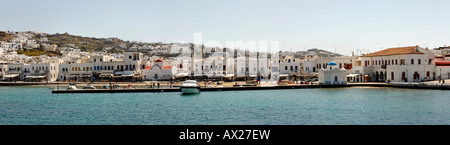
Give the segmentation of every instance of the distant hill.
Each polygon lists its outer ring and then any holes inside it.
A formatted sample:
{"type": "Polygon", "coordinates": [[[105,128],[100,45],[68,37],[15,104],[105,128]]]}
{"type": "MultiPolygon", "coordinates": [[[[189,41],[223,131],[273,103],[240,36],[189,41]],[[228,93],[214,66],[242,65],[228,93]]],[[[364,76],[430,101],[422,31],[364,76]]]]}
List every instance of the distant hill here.
{"type": "Polygon", "coordinates": [[[132,45],[129,41],[125,41],[117,38],[104,38],[86,37],[71,35],[67,33],[62,33],[64,34],[55,33],[57,34],[45,34],[45,35],[48,39],[47,43],[51,44],[55,44],[59,47],[63,47],[70,46],[70,47],[75,46],[75,48],[81,49],[83,51],[101,51],[105,48],[108,47],[112,47],[111,51],[113,51],[117,49],[121,49],[120,45],[125,44],[127,48],[131,46],[132,45]]]}
{"type": "Polygon", "coordinates": [[[0,41],[3,41],[8,42],[14,38],[14,37],[10,35],[5,33],[4,31],[0,31],[0,41]]]}

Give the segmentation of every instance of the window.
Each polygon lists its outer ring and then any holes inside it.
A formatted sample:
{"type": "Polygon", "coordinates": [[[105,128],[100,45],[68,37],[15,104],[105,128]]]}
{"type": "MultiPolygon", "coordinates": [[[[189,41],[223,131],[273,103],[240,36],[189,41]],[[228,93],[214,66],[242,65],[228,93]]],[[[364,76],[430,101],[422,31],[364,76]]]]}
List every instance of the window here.
{"type": "Polygon", "coordinates": [[[285,66],[285,70],[289,69],[287,68],[289,67],[285,66]]]}
{"type": "Polygon", "coordinates": [[[293,66],[290,66],[290,70],[292,71],[293,70],[293,66]]]}
{"type": "Polygon", "coordinates": [[[295,70],[298,70],[298,66],[295,66],[295,70]]]}
{"type": "Polygon", "coordinates": [[[397,58],[395,61],[395,65],[399,64],[398,63],[397,58]]]}
{"type": "Polygon", "coordinates": [[[338,77],[336,75],[335,77],[335,81],[337,82],[338,81],[338,77]]]}
{"type": "Polygon", "coordinates": [[[406,64],[405,61],[406,63],[405,59],[400,59],[400,65],[405,65],[406,64]]]}
{"type": "Polygon", "coordinates": [[[130,54],[129,59],[132,59],[132,56],[130,54]]]}
{"type": "Polygon", "coordinates": [[[414,64],[414,59],[411,59],[411,64],[414,64]]]}
{"type": "Polygon", "coordinates": [[[100,62],[102,62],[102,58],[100,58],[100,62]]]}
{"type": "Polygon", "coordinates": [[[96,62],[96,59],[94,57],[94,62],[96,62]]]}
{"type": "Polygon", "coordinates": [[[422,64],[421,63],[421,59],[418,59],[418,65],[422,64]]]}

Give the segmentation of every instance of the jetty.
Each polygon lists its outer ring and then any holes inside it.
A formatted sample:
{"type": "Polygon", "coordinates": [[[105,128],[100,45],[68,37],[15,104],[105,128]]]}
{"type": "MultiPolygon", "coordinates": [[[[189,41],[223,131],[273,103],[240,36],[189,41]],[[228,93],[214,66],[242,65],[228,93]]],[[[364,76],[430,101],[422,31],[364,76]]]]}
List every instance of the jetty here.
{"type": "MultiPolygon", "coordinates": [[[[380,87],[388,87],[388,85],[384,83],[353,83],[355,84],[332,85],[286,85],[264,86],[244,86],[222,87],[202,87],[200,88],[200,92],[223,91],[235,91],[256,90],[267,90],[290,89],[301,89],[324,88],[334,88],[353,87],[357,86],[380,87]]],[[[178,87],[175,87],[171,88],[144,88],[122,89],[90,89],[68,90],[52,90],[52,93],[122,93],[145,92],[181,92],[181,91],[178,87]]]]}

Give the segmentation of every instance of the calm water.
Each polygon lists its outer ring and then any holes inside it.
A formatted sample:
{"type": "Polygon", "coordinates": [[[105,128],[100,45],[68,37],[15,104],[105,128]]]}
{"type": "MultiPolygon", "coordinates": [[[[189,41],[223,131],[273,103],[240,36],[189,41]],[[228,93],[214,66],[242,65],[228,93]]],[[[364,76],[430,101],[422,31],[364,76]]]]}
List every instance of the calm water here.
{"type": "Polygon", "coordinates": [[[450,124],[450,91],[430,90],[420,90],[385,88],[350,88],[328,89],[305,89],[279,90],[208,92],[202,92],[198,95],[184,96],[179,93],[126,93],[104,94],[52,94],[50,89],[43,87],[0,87],[0,124],[143,124],[160,124],[164,125],[185,124],[239,124],[248,125],[271,124],[354,124],[450,124]]]}

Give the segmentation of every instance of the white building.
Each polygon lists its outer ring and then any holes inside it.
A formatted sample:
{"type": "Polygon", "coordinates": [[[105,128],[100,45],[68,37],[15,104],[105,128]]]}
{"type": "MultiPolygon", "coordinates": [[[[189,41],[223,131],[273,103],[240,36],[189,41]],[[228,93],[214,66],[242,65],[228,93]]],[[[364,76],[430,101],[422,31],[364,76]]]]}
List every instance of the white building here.
{"type": "Polygon", "coordinates": [[[450,79],[450,53],[449,53],[444,56],[440,55],[435,56],[435,60],[436,70],[436,78],[434,79],[439,79],[443,80],[450,79]]]}
{"type": "Polygon", "coordinates": [[[59,70],[59,79],[62,81],[87,81],[91,79],[92,78],[93,70],[93,63],[74,63],[70,64],[61,64],[59,70]]]}
{"type": "Polygon", "coordinates": [[[0,80],[3,80],[5,75],[6,75],[6,73],[8,69],[6,68],[8,68],[6,64],[0,64],[0,80]]]}
{"type": "Polygon", "coordinates": [[[332,61],[328,63],[327,64],[327,68],[323,68],[319,70],[319,84],[329,85],[346,84],[347,82],[347,73],[345,69],[343,68],[339,68],[338,64],[336,62],[332,61]]]}
{"type": "Polygon", "coordinates": [[[6,74],[3,78],[10,81],[19,81],[23,80],[23,75],[22,75],[23,73],[22,72],[24,69],[25,64],[23,63],[10,63],[12,64],[7,64],[7,69],[6,74]]]}
{"type": "Polygon", "coordinates": [[[148,69],[144,69],[142,73],[143,77],[144,80],[155,81],[165,80],[169,80],[172,79],[173,75],[172,70],[172,66],[170,65],[163,65],[163,61],[160,59],[156,59],[154,65],[153,65],[148,69]]]}
{"type": "Polygon", "coordinates": [[[280,76],[291,78],[290,80],[292,80],[296,78],[299,73],[300,75],[301,70],[301,66],[302,66],[301,62],[299,58],[294,58],[291,56],[289,56],[279,60],[280,72],[280,76]]]}
{"type": "Polygon", "coordinates": [[[369,54],[361,56],[361,62],[363,66],[363,70],[359,70],[368,78],[370,78],[370,81],[381,82],[389,81],[394,82],[413,82],[429,80],[436,79],[436,68],[434,62],[434,53],[426,49],[421,48],[418,46],[409,46],[411,47],[406,47],[390,48],[369,54]]]}
{"type": "Polygon", "coordinates": [[[57,80],[59,69],[59,64],[53,63],[32,63],[28,65],[26,64],[24,65],[23,76],[23,80],[26,81],[36,81],[40,82],[42,81],[53,82],[57,80]]]}

